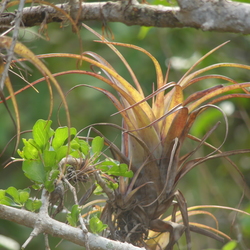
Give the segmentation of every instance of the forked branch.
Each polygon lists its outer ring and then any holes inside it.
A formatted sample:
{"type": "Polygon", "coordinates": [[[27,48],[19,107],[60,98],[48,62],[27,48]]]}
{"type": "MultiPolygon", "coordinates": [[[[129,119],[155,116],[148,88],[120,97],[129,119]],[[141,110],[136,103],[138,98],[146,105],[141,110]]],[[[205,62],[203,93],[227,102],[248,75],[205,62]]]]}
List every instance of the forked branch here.
{"type": "MultiPolygon", "coordinates": [[[[72,242],[78,245],[82,246],[86,246],[86,241],[82,230],[71,226],[53,219],[47,215],[43,219],[39,221],[40,227],[40,233],[44,233],[52,235],[54,237],[58,237],[72,242]]],[[[0,218],[14,222],[23,225],[27,227],[34,228],[36,227],[37,219],[39,218],[39,214],[7,206],[3,205],[0,205],[0,218]]],[[[143,250],[143,248],[136,247],[130,244],[126,243],[122,243],[117,241],[113,241],[97,235],[91,234],[93,233],[88,233],[88,237],[90,250],[108,250],[112,245],[112,249],[127,250],[143,250]]]]}

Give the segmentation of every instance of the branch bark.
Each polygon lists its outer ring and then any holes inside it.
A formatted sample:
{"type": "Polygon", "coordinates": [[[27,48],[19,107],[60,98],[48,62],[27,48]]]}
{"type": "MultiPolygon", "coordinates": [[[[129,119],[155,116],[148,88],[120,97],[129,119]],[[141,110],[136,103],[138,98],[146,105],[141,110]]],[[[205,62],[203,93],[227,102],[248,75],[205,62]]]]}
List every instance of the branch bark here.
{"type": "MultiPolygon", "coordinates": [[[[39,233],[44,233],[70,241],[78,245],[82,246],[86,246],[86,238],[82,230],[78,228],[71,227],[71,226],[53,219],[45,213],[43,219],[40,219],[38,214],[23,210],[3,205],[0,205],[0,218],[7,220],[32,228],[36,228],[39,222],[39,229],[40,229],[39,233]]],[[[108,250],[112,249],[127,250],[146,250],[143,248],[139,248],[127,243],[123,243],[116,241],[110,240],[100,236],[92,234],[93,233],[88,233],[88,238],[89,246],[91,250],[108,250]]]]}
{"type": "MultiPolygon", "coordinates": [[[[93,20],[100,21],[106,24],[108,22],[120,22],[130,26],[132,25],[177,28],[190,27],[206,31],[229,32],[250,34],[250,4],[236,2],[232,2],[228,0],[178,0],[179,7],[167,7],[159,5],[140,4],[135,0],[131,1],[105,2],[86,3],[71,5],[76,1],[71,1],[71,3],[60,4],[54,6],[42,5],[23,8],[23,17],[22,22],[25,27],[27,27],[54,22],[62,22],[68,19],[63,13],[70,15],[73,19],[77,17],[78,22],[93,20]]],[[[15,17],[15,13],[2,13],[0,17],[0,29],[3,30],[10,26],[15,17]]]]}

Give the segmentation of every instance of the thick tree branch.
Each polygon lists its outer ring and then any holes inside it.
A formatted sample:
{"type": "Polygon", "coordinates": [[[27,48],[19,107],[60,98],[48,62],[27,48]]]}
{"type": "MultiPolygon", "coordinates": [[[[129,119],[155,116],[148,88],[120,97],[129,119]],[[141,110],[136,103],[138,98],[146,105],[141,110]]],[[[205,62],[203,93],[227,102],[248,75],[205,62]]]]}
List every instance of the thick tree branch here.
{"type": "MultiPolygon", "coordinates": [[[[81,229],[72,227],[64,223],[55,220],[50,217],[45,213],[43,219],[39,219],[39,215],[28,211],[6,206],[4,205],[0,205],[0,218],[7,220],[32,228],[36,228],[38,222],[39,224],[40,233],[44,233],[70,241],[78,245],[82,246],[86,246],[86,239],[82,230],[81,229]]],[[[89,246],[91,250],[108,250],[112,249],[127,250],[146,250],[143,248],[139,248],[127,243],[123,243],[116,241],[110,240],[103,237],[88,233],[89,246]]]]}
{"type": "MultiPolygon", "coordinates": [[[[250,34],[250,4],[236,2],[232,2],[228,0],[178,0],[179,7],[169,7],[141,4],[135,1],[131,1],[84,3],[81,4],[81,12],[79,12],[79,2],[73,6],[68,3],[64,4],[56,5],[56,8],[44,5],[28,7],[24,8],[22,21],[23,25],[27,27],[54,22],[61,22],[67,19],[59,9],[70,15],[72,18],[77,17],[78,22],[93,20],[101,21],[105,23],[110,22],[120,22],[129,25],[151,26],[158,27],[168,27],[172,28],[177,27],[190,27],[205,30],[223,32],[232,32],[237,33],[250,34]]],[[[0,26],[1,30],[10,26],[15,17],[15,13],[3,13],[0,17],[0,26]]]]}

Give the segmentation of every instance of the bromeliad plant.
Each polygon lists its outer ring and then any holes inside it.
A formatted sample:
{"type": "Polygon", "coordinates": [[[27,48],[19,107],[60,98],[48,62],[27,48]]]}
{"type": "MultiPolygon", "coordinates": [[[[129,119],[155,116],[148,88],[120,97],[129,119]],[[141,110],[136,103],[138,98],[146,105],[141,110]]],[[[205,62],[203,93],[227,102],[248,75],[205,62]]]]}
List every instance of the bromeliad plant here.
{"type": "MultiPolygon", "coordinates": [[[[224,235],[216,229],[205,230],[202,225],[189,223],[189,211],[183,194],[177,188],[178,182],[192,169],[199,164],[212,158],[227,157],[231,155],[249,152],[249,150],[238,150],[222,153],[220,149],[208,144],[206,140],[217,127],[219,123],[215,125],[200,139],[189,134],[191,127],[201,113],[210,108],[215,108],[221,111],[227,124],[227,119],[223,112],[215,103],[234,97],[249,98],[250,94],[246,88],[250,87],[250,83],[239,83],[228,77],[220,75],[203,75],[210,70],[222,67],[235,67],[250,70],[250,66],[230,63],[220,63],[192,72],[201,61],[225,44],[223,44],[214,49],[201,58],[196,64],[191,67],[177,83],[168,81],[168,71],[164,78],[159,62],[147,51],[134,45],[109,42],[87,26],[83,25],[101,39],[101,43],[108,45],[118,56],[126,66],[134,82],[134,86],[122,77],[104,58],[93,52],[85,52],[80,55],[66,54],[40,55],[41,58],[52,57],[67,57],[90,63],[92,66],[99,67],[106,76],[90,71],[77,70],[57,73],[53,75],[47,72],[36,57],[20,54],[33,62],[45,75],[47,74],[58,90],[63,99],[64,106],[67,112],[67,103],[54,76],[75,73],[90,75],[110,85],[117,93],[119,97],[104,89],[83,84],[80,86],[87,86],[98,90],[105,94],[114,104],[123,119],[122,134],[122,146],[120,150],[109,141],[105,140],[112,152],[114,160],[128,165],[133,174],[126,170],[126,174],[121,174],[115,177],[113,173],[109,171],[110,166],[95,163],[95,168],[102,170],[112,177],[114,182],[118,183],[118,188],[112,188],[100,179],[101,175],[96,175],[96,179],[108,197],[106,204],[102,210],[101,219],[108,227],[108,237],[115,240],[126,241],[138,246],[144,246],[151,249],[172,249],[183,233],[185,233],[188,249],[191,249],[191,243],[190,230],[218,240],[223,241],[224,235]],[[129,65],[114,45],[135,49],[147,55],[153,62],[155,67],[157,88],[153,93],[145,97],[141,86],[129,65]],[[231,83],[226,86],[220,85],[194,93],[188,97],[184,97],[184,92],[189,86],[202,80],[216,78],[231,83]],[[185,155],[181,155],[181,150],[187,137],[199,143],[196,147],[185,155]],[[209,147],[214,151],[206,156],[194,159],[191,158],[203,144],[209,147]],[[159,233],[166,233],[170,234],[167,240],[157,237],[159,233]],[[244,93],[225,93],[240,88],[244,93]],[[164,219],[165,212],[170,214],[172,209],[172,216],[164,219]]],[[[13,99],[15,100],[13,90],[9,87],[13,99]]]]}
{"type": "MultiPolygon", "coordinates": [[[[134,174],[133,179],[119,177],[119,188],[113,191],[102,213],[103,222],[108,224],[111,238],[117,240],[126,241],[139,246],[146,246],[153,249],[171,249],[185,231],[187,243],[187,248],[191,250],[190,230],[223,241],[222,237],[218,236],[219,231],[215,230],[216,234],[199,226],[189,223],[187,206],[183,194],[176,189],[179,181],[192,169],[199,164],[210,159],[218,157],[225,157],[235,154],[249,152],[242,150],[223,153],[205,141],[218,126],[219,122],[214,126],[200,139],[189,134],[190,129],[197,118],[201,113],[210,108],[216,108],[222,112],[227,126],[227,118],[221,109],[213,104],[234,97],[250,98],[249,91],[245,88],[250,86],[250,83],[239,83],[225,76],[219,75],[200,75],[210,70],[221,67],[234,67],[246,69],[250,69],[250,66],[228,63],[219,63],[191,73],[195,67],[205,58],[225,44],[219,46],[202,57],[177,83],[168,81],[168,73],[164,77],[158,61],[147,51],[137,46],[118,43],[110,43],[91,30],[95,34],[116,53],[126,66],[134,82],[135,88],[118,74],[115,70],[104,58],[92,52],[84,52],[81,59],[101,68],[107,78],[92,72],[86,72],[86,74],[93,75],[113,87],[119,95],[119,100],[111,93],[106,90],[90,86],[106,94],[116,107],[123,118],[122,137],[122,148],[121,152],[115,151],[114,158],[129,165],[134,174]],[[128,47],[142,52],[152,59],[155,67],[157,78],[157,89],[150,95],[145,97],[142,89],[134,73],[124,58],[113,45],[128,47]],[[184,90],[194,83],[210,78],[216,78],[232,83],[227,86],[221,85],[195,93],[184,99],[184,90]],[[186,138],[190,138],[198,142],[198,146],[186,154],[181,156],[180,151],[186,138]],[[160,243],[160,237],[156,241],[147,241],[150,230],[154,232],[169,232],[169,240],[160,243]],[[213,152],[200,158],[190,159],[203,144],[212,148],[213,152]],[[170,220],[164,220],[161,216],[173,206],[172,216],[170,220]],[[180,224],[176,222],[176,211],[178,205],[184,223],[180,224]],[[241,89],[244,93],[224,94],[233,89],[241,89]],[[87,59],[87,55],[95,59],[94,61],[87,59]],[[151,99],[152,105],[147,101],[151,99]],[[153,242],[154,247],[149,245],[153,242]]],[[[151,238],[155,234],[150,233],[151,238]]],[[[225,137],[227,137],[227,129],[225,137]]]]}

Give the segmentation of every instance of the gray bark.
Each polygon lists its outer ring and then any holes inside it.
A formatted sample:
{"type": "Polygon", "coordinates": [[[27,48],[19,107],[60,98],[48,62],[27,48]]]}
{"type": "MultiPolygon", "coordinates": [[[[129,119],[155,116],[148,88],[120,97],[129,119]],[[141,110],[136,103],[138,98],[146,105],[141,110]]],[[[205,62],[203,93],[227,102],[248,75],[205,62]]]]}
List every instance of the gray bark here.
{"type": "MultiPolygon", "coordinates": [[[[38,233],[44,233],[67,240],[81,246],[86,246],[86,238],[82,230],[71,226],[53,219],[46,214],[48,213],[44,213],[42,218],[40,218],[39,214],[3,205],[0,205],[0,218],[7,220],[32,228],[37,228],[38,233]]],[[[88,242],[90,250],[112,250],[116,249],[123,250],[146,250],[143,248],[136,247],[130,244],[117,241],[110,240],[100,236],[91,233],[87,233],[88,242]]]]}
{"type": "MultiPolygon", "coordinates": [[[[84,3],[79,4],[78,2],[72,1],[70,3],[60,4],[53,7],[47,5],[27,7],[23,9],[23,14],[22,21],[23,25],[27,27],[54,22],[63,22],[69,19],[63,14],[66,13],[74,19],[80,22],[92,20],[100,21],[105,24],[108,22],[120,22],[128,25],[132,25],[175,28],[190,27],[206,31],[229,32],[250,34],[250,4],[245,3],[233,2],[226,0],[178,0],[179,7],[167,7],[158,5],[141,4],[134,0],[129,1],[107,2],[84,3]]],[[[0,17],[0,27],[1,31],[11,26],[15,17],[15,13],[2,13],[0,17]]]]}

